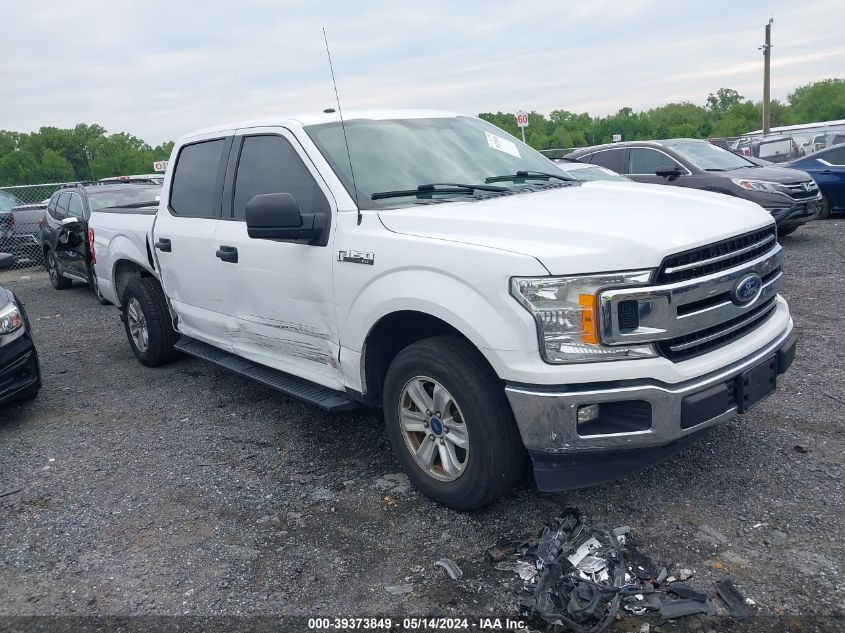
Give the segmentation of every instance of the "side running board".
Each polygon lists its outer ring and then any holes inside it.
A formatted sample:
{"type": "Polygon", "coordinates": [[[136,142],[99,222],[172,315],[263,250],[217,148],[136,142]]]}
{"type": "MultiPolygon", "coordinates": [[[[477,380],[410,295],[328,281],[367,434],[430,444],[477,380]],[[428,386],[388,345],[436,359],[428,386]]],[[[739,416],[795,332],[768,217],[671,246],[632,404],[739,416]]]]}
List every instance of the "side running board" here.
{"type": "Polygon", "coordinates": [[[200,341],[183,336],[173,346],[178,350],[189,355],[209,362],[222,368],[293,397],[328,411],[339,411],[357,408],[358,403],[343,393],[240,357],[200,341]]]}

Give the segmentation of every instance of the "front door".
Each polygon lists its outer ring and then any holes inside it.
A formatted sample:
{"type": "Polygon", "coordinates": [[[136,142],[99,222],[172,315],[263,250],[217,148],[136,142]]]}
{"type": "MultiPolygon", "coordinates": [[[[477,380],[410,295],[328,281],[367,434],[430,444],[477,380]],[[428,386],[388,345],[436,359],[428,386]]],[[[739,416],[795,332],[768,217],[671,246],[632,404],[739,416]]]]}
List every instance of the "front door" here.
{"type": "Polygon", "coordinates": [[[53,246],[61,271],[75,277],[87,279],[85,260],[85,228],[81,195],[75,192],[67,192],[58,196],[53,221],[49,223],[54,242],[53,246]],[[74,219],[76,222],[64,223],[74,219]]]}
{"type": "Polygon", "coordinates": [[[623,173],[638,182],[654,184],[665,184],[683,187],[685,178],[689,174],[688,170],[681,165],[674,159],[663,151],[654,148],[632,147],[628,149],[626,169],[623,173]],[[677,168],[681,175],[664,176],[658,176],[655,171],[665,168],[677,168]]]}
{"type": "Polygon", "coordinates": [[[245,221],[245,206],[255,195],[271,193],[291,193],[303,214],[319,211],[333,219],[335,205],[329,190],[293,135],[281,128],[262,128],[240,131],[233,147],[224,199],[224,219],[219,223],[214,246],[218,250],[217,269],[221,286],[227,290],[228,300],[225,305],[232,344],[238,355],[336,389],[343,389],[338,367],[338,335],[331,279],[333,234],[328,235],[328,244],[320,246],[307,243],[249,238],[245,221]]]}
{"type": "Polygon", "coordinates": [[[178,329],[181,333],[225,349],[229,349],[229,337],[226,330],[224,301],[232,300],[221,291],[217,272],[214,237],[220,215],[223,176],[231,142],[230,137],[205,139],[182,147],[176,160],[170,182],[167,208],[160,208],[156,218],[153,233],[153,242],[163,287],[178,318],[178,329]]]}

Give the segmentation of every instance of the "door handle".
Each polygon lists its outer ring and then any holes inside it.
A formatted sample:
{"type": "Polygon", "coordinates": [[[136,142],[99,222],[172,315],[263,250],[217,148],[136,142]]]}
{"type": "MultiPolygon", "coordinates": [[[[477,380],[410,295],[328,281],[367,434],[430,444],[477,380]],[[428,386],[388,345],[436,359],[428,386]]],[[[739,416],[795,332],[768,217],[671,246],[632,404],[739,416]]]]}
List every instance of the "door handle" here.
{"type": "Polygon", "coordinates": [[[825,170],[821,170],[819,173],[823,174],[828,175],[833,173],[833,170],[829,169],[823,169],[825,170]]]}
{"type": "Polygon", "coordinates": [[[159,238],[154,244],[155,248],[163,252],[171,252],[172,248],[171,244],[171,240],[167,238],[159,238]]]}
{"type": "Polygon", "coordinates": [[[221,245],[216,252],[216,256],[220,259],[225,262],[236,263],[238,262],[238,250],[236,247],[226,246],[221,245]]]}

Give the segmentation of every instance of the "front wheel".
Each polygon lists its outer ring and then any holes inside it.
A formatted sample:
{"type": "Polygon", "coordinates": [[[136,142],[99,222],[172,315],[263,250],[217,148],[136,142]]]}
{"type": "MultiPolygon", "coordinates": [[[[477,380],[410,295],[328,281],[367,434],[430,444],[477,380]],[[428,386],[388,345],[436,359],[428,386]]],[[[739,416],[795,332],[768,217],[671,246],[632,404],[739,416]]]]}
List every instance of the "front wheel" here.
{"type": "Polygon", "coordinates": [[[46,257],[46,265],[52,286],[58,290],[62,290],[72,287],[72,280],[64,277],[60,271],[58,262],[54,250],[48,250],[46,257]]]}
{"type": "Polygon", "coordinates": [[[820,209],[816,217],[817,220],[825,220],[830,218],[831,214],[831,207],[829,198],[827,196],[823,195],[820,209]]]}
{"type": "Polygon", "coordinates": [[[502,386],[479,352],[464,339],[454,336],[437,336],[417,342],[402,350],[391,363],[384,383],[383,404],[387,431],[394,452],[412,481],[422,492],[436,501],[457,510],[470,510],[490,503],[513,487],[525,473],[527,458],[502,386]]]}
{"type": "Polygon", "coordinates": [[[173,328],[165,296],[158,282],[152,276],[134,279],[127,285],[122,302],[122,312],[125,329],[130,345],[138,361],[147,366],[154,367],[168,363],[175,357],[176,351],[173,346],[179,336],[173,328]]]}

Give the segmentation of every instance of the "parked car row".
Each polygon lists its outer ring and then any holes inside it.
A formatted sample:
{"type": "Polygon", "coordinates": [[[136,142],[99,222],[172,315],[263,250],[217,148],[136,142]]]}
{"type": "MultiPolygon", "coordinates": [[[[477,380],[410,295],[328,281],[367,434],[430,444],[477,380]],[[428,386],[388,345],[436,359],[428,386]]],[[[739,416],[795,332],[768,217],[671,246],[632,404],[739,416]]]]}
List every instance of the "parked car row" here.
{"type": "Polygon", "coordinates": [[[775,220],[780,234],[789,234],[821,212],[822,196],[815,181],[803,171],[771,166],[761,166],[703,140],[687,139],[672,139],[657,141],[630,141],[579,149],[567,156],[594,165],[599,165],[620,173],[638,182],[669,185],[719,193],[749,200],[765,208],[775,220]]]}

